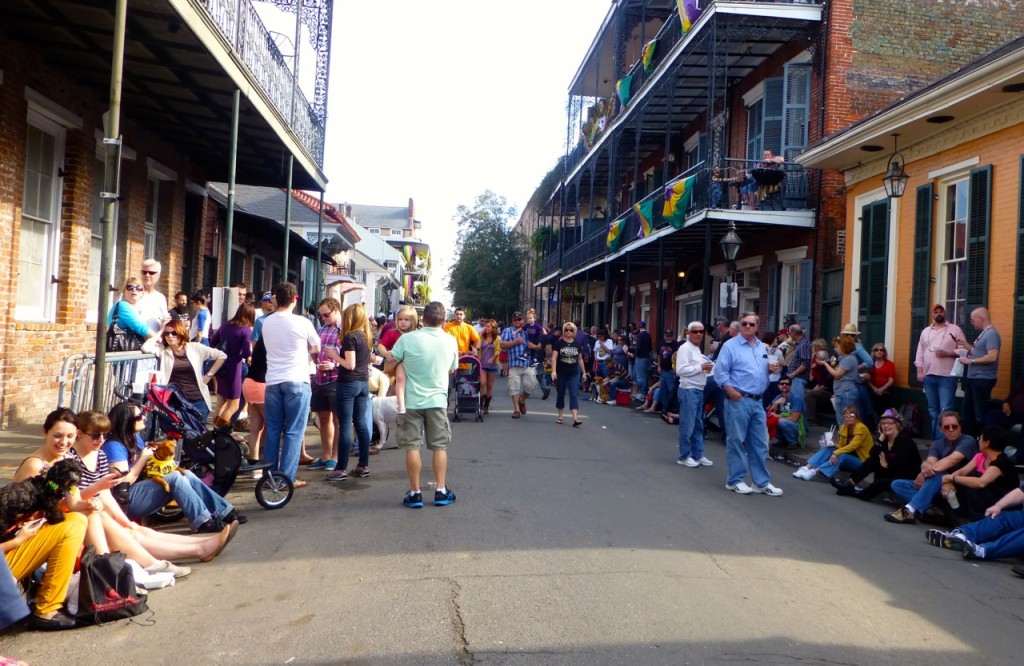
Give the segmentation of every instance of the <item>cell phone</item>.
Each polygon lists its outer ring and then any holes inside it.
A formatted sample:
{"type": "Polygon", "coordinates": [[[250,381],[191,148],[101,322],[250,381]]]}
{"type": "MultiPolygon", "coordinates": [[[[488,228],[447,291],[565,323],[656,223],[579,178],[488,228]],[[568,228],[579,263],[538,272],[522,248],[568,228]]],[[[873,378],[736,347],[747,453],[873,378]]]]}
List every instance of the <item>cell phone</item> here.
{"type": "Polygon", "coordinates": [[[46,522],[46,518],[39,518],[24,524],[23,528],[33,529],[41,526],[46,522]]]}
{"type": "Polygon", "coordinates": [[[128,474],[128,470],[126,470],[112,469],[111,472],[117,475],[118,478],[122,478],[128,474]]]}

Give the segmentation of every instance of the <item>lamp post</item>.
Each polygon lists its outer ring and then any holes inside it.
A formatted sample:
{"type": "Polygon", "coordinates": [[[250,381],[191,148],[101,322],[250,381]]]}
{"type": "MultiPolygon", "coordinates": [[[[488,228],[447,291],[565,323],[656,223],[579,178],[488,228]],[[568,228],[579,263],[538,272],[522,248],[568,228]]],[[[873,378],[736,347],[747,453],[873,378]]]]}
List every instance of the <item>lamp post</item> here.
{"type": "Polygon", "coordinates": [[[908,176],[905,170],[905,160],[902,154],[898,150],[898,133],[893,134],[894,140],[894,153],[890,156],[889,161],[888,169],[882,180],[885,192],[888,198],[900,198],[904,195],[908,179],[908,176]]]}
{"type": "Polygon", "coordinates": [[[736,269],[735,261],[743,241],[737,233],[734,221],[730,221],[726,234],[721,239],[719,243],[726,260],[726,279],[725,288],[727,316],[731,321],[733,317],[733,309],[736,296],[736,287],[734,279],[734,274],[736,269]]]}

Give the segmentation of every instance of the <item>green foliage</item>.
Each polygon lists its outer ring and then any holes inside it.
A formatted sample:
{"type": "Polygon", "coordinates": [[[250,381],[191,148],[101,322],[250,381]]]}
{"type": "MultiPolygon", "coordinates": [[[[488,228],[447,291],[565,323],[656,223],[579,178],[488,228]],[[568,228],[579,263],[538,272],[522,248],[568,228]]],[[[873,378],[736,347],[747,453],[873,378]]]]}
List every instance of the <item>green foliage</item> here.
{"type": "Polygon", "coordinates": [[[475,315],[490,316],[507,319],[518,308],[522,279],[522,268],[526,254],[519,237],[511,231],[511,223],[518,216],[515,207],[507,205],[507,199],[488,190],[478,196],[473,207],[459,206],[456,215],[458,230],[455,252],[455,260],[449,275],[448,288],[453,293],[453,304],[465,307],[475,315]]]}
{"type": "Polygon", "coordinates": [[[550,227],[542,226],[535,229],[530,238],[530,249],[536,257],[541,258],[556,248],[559,234],[559,230],[550,227]]]}

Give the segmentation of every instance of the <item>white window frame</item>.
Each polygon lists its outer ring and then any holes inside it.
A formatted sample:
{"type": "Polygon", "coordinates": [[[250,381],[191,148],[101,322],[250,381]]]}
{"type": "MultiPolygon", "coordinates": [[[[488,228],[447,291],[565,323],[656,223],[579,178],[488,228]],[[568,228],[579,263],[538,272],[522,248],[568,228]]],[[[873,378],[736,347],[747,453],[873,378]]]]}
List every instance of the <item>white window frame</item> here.
{"type": "Polygon", "coordinates": [[[403,237],[403,230],[401,229],[397,229],[393,228],[391,229],[390,230],[390,237],[403,237]]]}
{"type": "MultiPolygon", "coordinates": [[[[29,126],[54,137],[53,171],[50,175],[53,181],[50,216],[49,220],[29,216],[22,206],[22,218],[19,230],[19,254],[18,261],[20,273],[21,256],[27,236],[21,233],[26,223],[38,222],[47,225],[42,251],[42,276],[43,284],[39,285],[43,297],[39,303],[19,304],[20,292],[15,295],[15,320],[55,322],[57,294],[57,284],[51,279],[60,275],[59,249],[61,240],[60,227],[63,180],[61,172],[65,157],[66,137],[67,128],[43,108],[39,108],[30,101],[27,121],[29,126]]],[[[24,175],[21,184],[24,194],[25,180],[24,175]]],[[[28,138],[26,133],[25,144],[27,150],[28,138]]],[[[19,292],[21,284],[19,279],[19,292]]]]}
{"type": "Polygon", "coordinates": [[[696,305],[702,305],[704,290],[697,290],[690,292],[680,294],[675,297],[676,305],[676,316],[677,322],[675,328],[677,334],[677,338],[683,338],[683,332],[689,323],[686,316],[686,311],[689,306],[696,305]]]}
{"type": "Polygon", "coordinates": [[[371,234],[380,236],[380,228],[376,227],[370,227],[372,228],[367,228],[368,232],[371,234]]]}
{"type": "Polygon", "coordinates": [[[151,158],[147,158],[148,179],[147,188],[146,211],[144,226],[143,253],[143,259],[156,258],[156,241],[159,231],[160,185],[162,181],[173,182],[177,180],[177,173],[151,158]]]}
{"type": "Polygon", "coordinates": [[[640,312],[639,319],[640,321],[649,322],[651,309],[651,294],[652,292],[650,283],[647,283],[638,285],[637,289],[640,302],[640,312]]]}
{"type": "MultiPolygon", "coordinates": [[[[92,199],[93,207],[90,211],[90,247],[87,274],[88,281],[85,318],[87,323],[96,323],[98,319],[98,298],[100,286],[100,266],[102,251],[102,218],[104,207],[99,195],[103,188],[104,160],[98,155],[94,163],[94,180],[92,192],[92,199]]],[[[115,265],[113,260],[116,255],[116,246],[113,254],[110,266],[115,265]]],[[[116,239],[116,215],[114,235],[116,239]]]]}
{"type": "Polygon", "coordinates": [[[959,267],[959,273],[962,280],[966,281],[967,230],[970,202],[970,168],[947,174],[938,184],[938,203],[935,224],[935,271],[936,281],[934,286],[935,302],[945,305],[948,321],[962,327],[969,315],[966,311],[966,299],[949,299],[947,294],[950,268],[956,263],[959,267]],[[947,226],[952,223],[960,226],[964,247],[962,256],[951,260],[946,259],[948,248],[947,226]],[[947,210],[949,203],[948,189],[963,186],[964,204],[963,217],[958,217],[947,219],[947,210]],[[958,304],[962,305],[963,313],[958,308],[958,304]]]}
{"type": "MultiPolygon", "coordinates": [[[[719,304],[720,285],[724,282],[726,267],[725,263],[713,265],[709,272],[712,279],[712,306],[708,321],[712,321],[717,317],[725,314],[719,304]]],[[[737,306],[734,310],[734,319],[738,319],[738,314],[747,311],[757,311],[760,297],[760,284],[757,288],[741,287],[737,291],[737,306]]],[[[736,273],[755,268],[761,270],[763,266],[763,255],[757,255],[736,261],[736,273]]]]}
{"type": "Polygon", "coordinates": [[[780,320],[781,322],[787,313],[798,313],[799,296],[799,270],[801,262],[807,258],[807,245],[776,252],[777,261],[781,266],[779,283],[778,304],[780,320]]]}

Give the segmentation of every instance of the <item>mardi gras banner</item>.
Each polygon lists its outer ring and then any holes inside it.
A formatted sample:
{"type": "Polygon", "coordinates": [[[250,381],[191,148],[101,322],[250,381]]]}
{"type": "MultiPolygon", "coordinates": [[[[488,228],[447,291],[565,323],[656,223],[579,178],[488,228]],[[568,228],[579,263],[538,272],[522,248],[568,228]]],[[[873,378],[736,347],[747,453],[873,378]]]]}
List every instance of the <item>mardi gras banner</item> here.
{"type": "Polygon", "coordinates": [[[696,179],[696,175],[666,185],[664,193],[663,217],[676,229],[680,229],[684,226],[686,212],[689,207],[696,179]]]}
{"type": "Polygon", "coordinates": [[[644,238],[650,235],[653,229],[654,199],[649,199],[635,204],[633,208],[639,220],[639,228],[637,238],[644,238]]]}
{"type": "Polygon", "coordinates": [[[609,252],[614,252],[618,250],[621,243],[622,232],[625,226],[626,218],[624,217],[610,223],[608,232],[606,244],[609,252]]]}
{"type": "Polygon", "coordinates": [[[699,4],[699,0],[677,0],[677,6],[681,22],[683,35],[688,33],[703,11],[699,4]]]}

